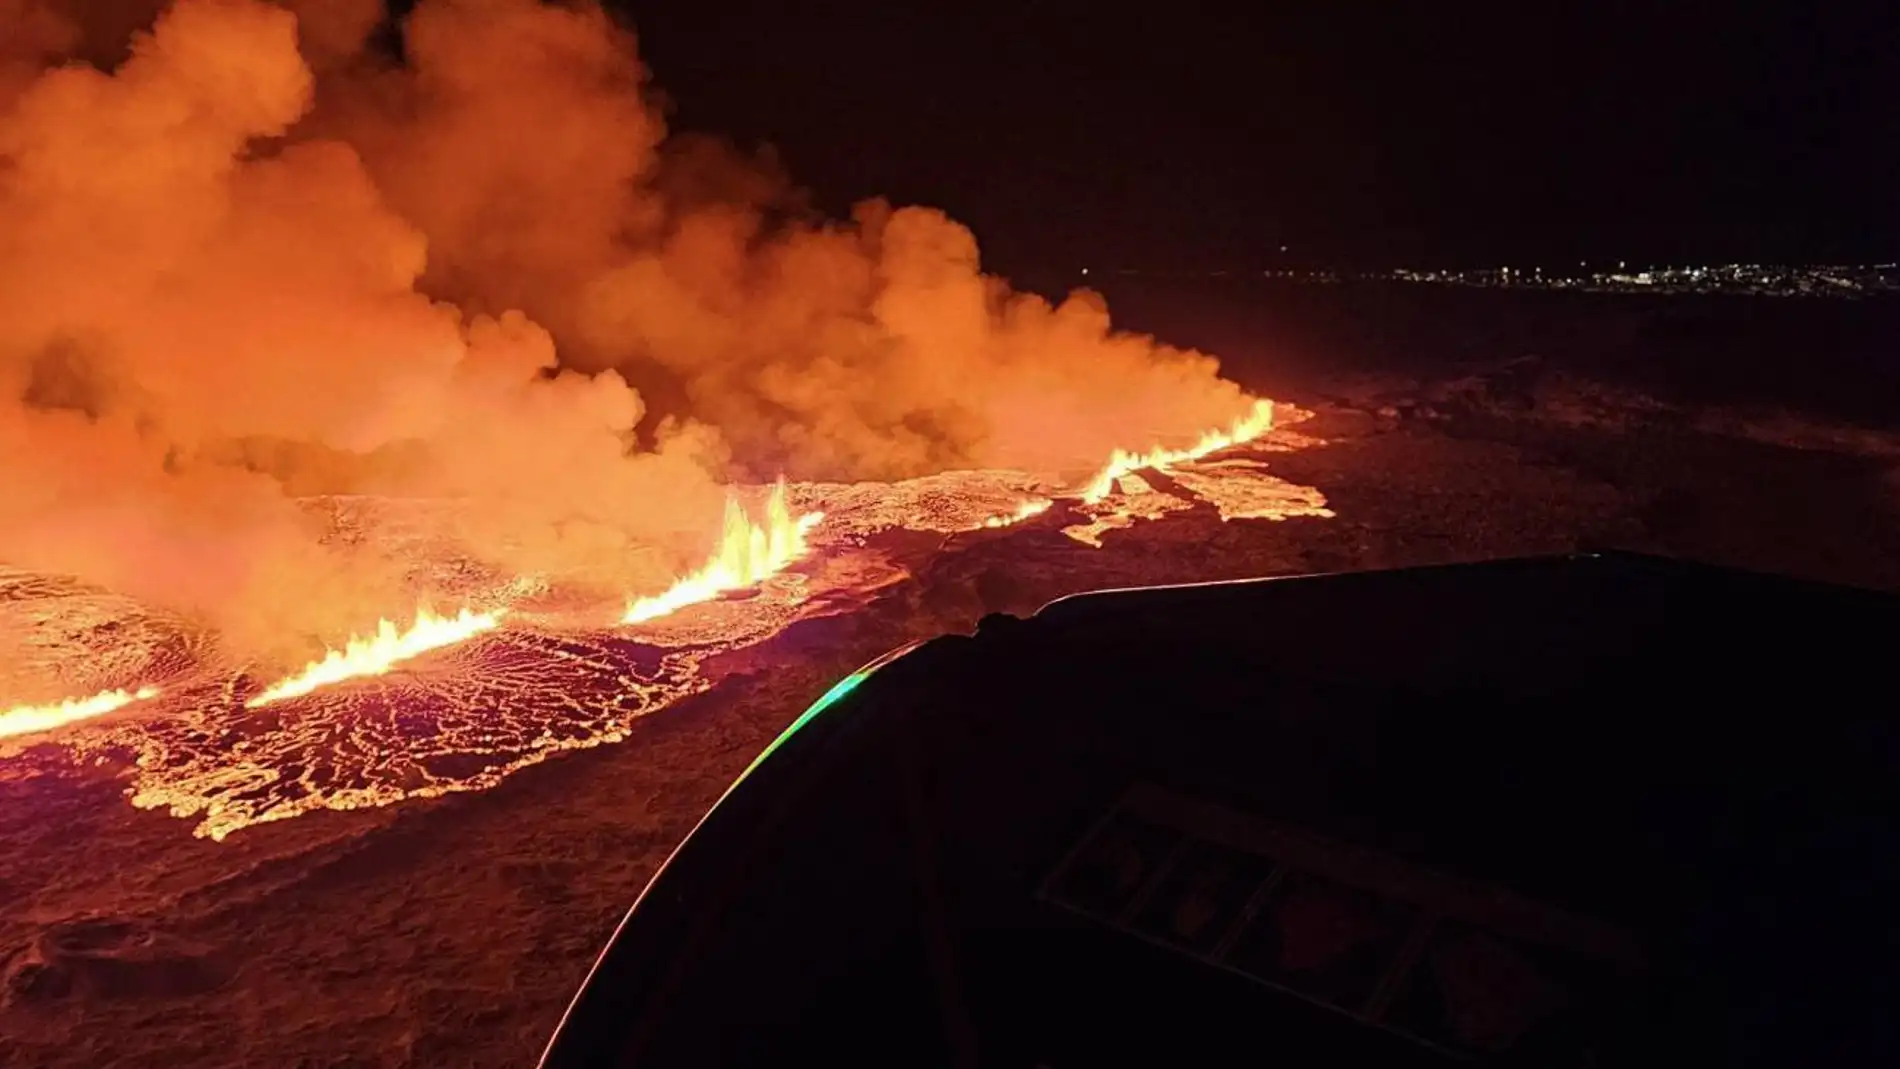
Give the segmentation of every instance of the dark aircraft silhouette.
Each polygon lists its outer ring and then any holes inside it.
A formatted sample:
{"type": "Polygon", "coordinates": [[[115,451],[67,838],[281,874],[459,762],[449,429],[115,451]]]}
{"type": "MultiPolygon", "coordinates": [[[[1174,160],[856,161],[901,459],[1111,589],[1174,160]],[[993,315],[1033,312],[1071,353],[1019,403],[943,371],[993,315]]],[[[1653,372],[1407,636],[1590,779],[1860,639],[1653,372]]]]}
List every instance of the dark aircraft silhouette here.
{"type": "Polygon", "coordinates": [[[1560,558],[1090,594],[896,652],[841,682],[764,754],[675,853],[620,926],[547,1051],[544,1066],[1277,1064],[1746,1065],[1897,1064],[1895,800],[1899,752],[1891,670],[1900,606],[1892,597],[1615,553],[1560,558]]]}

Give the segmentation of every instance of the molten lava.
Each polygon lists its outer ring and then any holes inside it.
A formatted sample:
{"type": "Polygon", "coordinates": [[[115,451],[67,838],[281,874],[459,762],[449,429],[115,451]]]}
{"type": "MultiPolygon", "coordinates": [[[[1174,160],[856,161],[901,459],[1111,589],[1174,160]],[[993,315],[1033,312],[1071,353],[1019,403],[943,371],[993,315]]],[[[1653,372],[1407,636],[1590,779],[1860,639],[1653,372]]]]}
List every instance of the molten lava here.
{"type": "Polygon", "coordinates": [[[1041,514],[1053,506],[1053,501],[1046,499],[1034,499],[1025,502],[1012,512],[1007,514],[992,515],[983,520],[983,528],[994,529],[1008,527],[1041,514]]]}
{"type": "Polygon", "coordinates": [[[807,552],[806,536],[823,518],[823,513],[807,513],[794,519],[787,502],[785,481],[779,480],[769,496],[764,524],[754,523],[734,496],[728,496],[721,541],[709,563],[658,595],[637,599],[628,606],[622,624],[644,623],[730,592],[750,587],[780,572],[807,552]]]}
{"type": "MultiPolygon", "coordinates": [[[[530,579],[499,581],[456,554],[452,538],[460,513],[429,502],[353,499],[333,509],[342,542],[390,546],[443,602],[535,614],[532,626],[499,626],[496,614],[445,620],[422,614],[408,631],[393,623],[261,694],[229,660],[199,657],[219,649],[154,614],[141,655],[104,665],[110,645],[86,652],[106,679],[165,680],[165,690],[142,716],[111,717],[67,738],[77,759],[132,754],[130,802],[195,822],[194,834],[218,840],[249,827],[326,809],[357,809],[492,787],[519,770],[573,750],[625,741],[633,722],[716,685],[714,658],[764,642],[797,620],[871,604],[877,592],[939,554],[959,551],[950,537],[882,537],[885,533],[947,536],[990,528],[997,539],[1041,516],[1040,545],[1055,531],[1101,552],[1137,525],[1201,518],[1278,520],[1331,515],[1321,492],[1276,478],[1263,457],[1324,444],[1277,428],[1240,450],[1198,460],[1174,459],[1253,434],[1245,421],[1186,450],[1116,455],[1116,467],[1165,463],[1166,480],[1131,471],[1114,477],[1112,491],[1100,501],[1084,502],[1080,482],[1026,470],[952,470],[895,482],[809,483],[733,491],[711,561],[665,592],[621,608],[642,626],[632,633],[599,628],[590,611],[570,619],[544,613],[546,586],[530,579]],[[481,635],[419,675],[395,671],[373,685],[347,685],[353,677],[382,675],[398,661],[481,635]],[[789,583],[781,574],[822,551],[826,562],[789,583]],[[721,594],[756,584],[759,596],[721,600],[721,594]],[[471,574],[480,585],[454,586],[456,577],[471,574]]],[[[145,631],[101,627],[129,610],[81,586],[0,571],[0,634],[70,635],[32,654],[36,662],[68,664],[47,652],[145,631]]],[[[2,734],[50,731],[120,703],[105,697],[9,714],[2,734]]],[[[1273,413],[1277,423],[1295,423],[1302,413],[1282,404],[1273,413]]],[[[1161,537],[1140,552],[1179,543],[1161,537]]]]}
{"type": "MultiPolygon", "coordinates": [[[[1054,575],[1052,528],[1088,546],[1147,522],[1328,516],[1322,493],[1278,479],[1258,456],[1204,457],[1299,419],[1297,409],[1247,400],[1211,357],[1116,330],[1099,295],[1019,293],[984,268],[975,235],[937,210],[871,201],[836,222],[780,211],[794,188],[744,156],[670,138],[633,38],[600,0],[414,0],[388,39],[371,0],[157,0],[142,4],[0,0],[0,378],[0,545],[0,679],[162,685],[0,711],[0,735],[35,735],[100,716],[69,739],[74,755],[126,771],[134,803],[200,819],[204,836],[296,815],[483,788],[556,752],[626,739],[631,723],[725,677],[709,660],[766,640],[796,621],[863,608],[901,582],[931,582],[933,555],[975,551],[1009,560],[1010,528],[1028,545],[1025,590],[1083,586],[1120,561],[1080,561],[1074,578],[1054,575]],[[733,473],[767,464],[833,477],[729,498],[723,525],[653,588],[614,588],[605,629],[594,597],[635,555],[672,542],[733,473]],[[461,613],[381,622],[276,682],[245,668],[289,629],[407,611],[426,596],[461,613]],[[85,10],[130,7],[159,16],[83,26],[85,10]],[[445,647],[418,673],[391,669],[445,647]],[[139,716],[104,715],[149,697],[139,716]]],[[[1319,445],[1277,431],[1248,454],[1319,445]]],[[[1186,542],[1157,536],[1140,553],[1186,542]]]]}
{"type": "Polygon", "coordinates": [[[1257,400],[1249,414],[1239,419],[1226,431],[1209,431],[1194,445],[1185,449],[1173,450],[1157,447],[1144,454],[1134,454],[1117,449],[1108,463],[1082,490],[1082,500],[1087,503],[1100,502],[1113,492],[1117,478],[1144,469],[1166,469],[1171,465],[1196,460],[1223,449],[1255,439],[1272,429],[1274,412],[1272,400],[1257,400]]]}
{"type": "Polygon", "coordinates": [[[311,663],[303,671],[280,682],[246,701],[247,707],[255,708],[280,700],[305,695],[321,687],[355,678],[384,675],[398,664],[432,650],[460,643],[497,626],[504,612],[477,613],[465,608],[455,617],[444,618],[420,609],[412,626],[403,630],[386,618],[380,621],[374,636],[351,638],[343,650],[332,649],[323,659],[311,663]]]}
{"type": "Polygon", "coordinates": [[[159,693],[158,687],[145,686],[133,692],[122,689],[105,692],[84,699],[69,699],[56,703],[33,706],[18,706],[0,712],[0,737],[34,734],[48,731],[76,722],[104,715],[136,702],[151,699],[159,693]]]}

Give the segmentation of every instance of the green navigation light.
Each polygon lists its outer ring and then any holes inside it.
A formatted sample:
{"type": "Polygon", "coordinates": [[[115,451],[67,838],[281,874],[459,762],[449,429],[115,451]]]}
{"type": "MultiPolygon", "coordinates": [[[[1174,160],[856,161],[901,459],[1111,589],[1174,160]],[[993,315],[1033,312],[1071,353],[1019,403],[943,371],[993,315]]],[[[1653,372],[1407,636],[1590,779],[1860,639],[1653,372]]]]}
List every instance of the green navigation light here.
{"type": "Polygon", "coordinates": [[[836,683],[811,705],[758,755],[739,778],[743,779],[774,753],[793,735],[826,709],[849,694],[871,674],[869,668],[855,672],[836,683]]]}

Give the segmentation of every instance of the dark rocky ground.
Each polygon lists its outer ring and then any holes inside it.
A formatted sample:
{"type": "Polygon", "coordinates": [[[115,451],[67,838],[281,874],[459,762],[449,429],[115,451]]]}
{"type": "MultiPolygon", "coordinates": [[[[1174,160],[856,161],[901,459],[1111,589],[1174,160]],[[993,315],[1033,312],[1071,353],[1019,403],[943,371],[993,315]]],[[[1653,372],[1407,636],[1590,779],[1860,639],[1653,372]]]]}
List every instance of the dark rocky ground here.
{"type": "Polygon", "coordinates": [[[835,679],[903,640],[968,627],[987,610],[1029,611],[1056,595],[1103,586],[1370,568],[1617,545],[1900,591],[1900,484],[1883,435],[1834,433],[1826,421],[1765,420],[1731,410],[1656,403],[1533,363],[1423,381],[1415,377],[1343,378],[1295,397],[1316,413],[1302,429],[1328,444],[1267,457],[1276,475],[1323,490],[1336,518],[1222,522],[1204,510],[1110,534],[1104,551],[1077,546],[1048,523],[958,537],[864,610],[804,624],[717,665],[724,678],[708,692],[638,722],[627,742],[550,760],[485,791],[364,812],[324,813],[247,830],[221,845],[190,838],[187,823],[125,806],[112,785],[58,772],[3,786],[0,811],[35,812],[32,822],[0,818],[0,912],[15,940],[0,949],[9,984],[0,1013],[0,1066],[513,1066],[531,1063],[618,917],[678,841],[759,749],[835,679]]]}

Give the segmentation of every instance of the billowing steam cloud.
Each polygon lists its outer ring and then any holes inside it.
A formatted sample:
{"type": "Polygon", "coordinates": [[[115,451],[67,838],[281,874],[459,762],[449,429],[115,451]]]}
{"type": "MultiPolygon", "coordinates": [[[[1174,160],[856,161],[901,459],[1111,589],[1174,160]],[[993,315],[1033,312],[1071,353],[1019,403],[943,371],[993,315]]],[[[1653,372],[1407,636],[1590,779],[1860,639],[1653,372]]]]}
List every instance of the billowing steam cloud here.
{"type": "Polygon", "coordinates": [[[259,652],[281,633],[333,635],[414,603],[405,575],[333,545],[300,497],[347,493],[454,498],[464,505],[466,550],[503,572],[553,575],[634,592],[660,587],[716,531],[724,481],[763,474],[885,479],[963,465],[1082,472],[1117,447],[1191,436],[1237,417],[1249,403],[1208,358],[1112,331],[1100,299],[1082,293],[1055,307],[982,274],[972,234],[934,210],[863,204],[849,223],[804,220],[791,190],[768,168],[707,142],[667,138],[629,34],[592,5],[552,6],[529,0],[423,0],[403,27],[402,64],[365,45],[382,15],[375,0],[176,0],[127,43],[69,15],[93,4],[0,0],[0,563],[69,574],[198,615],[259,652]]]}

